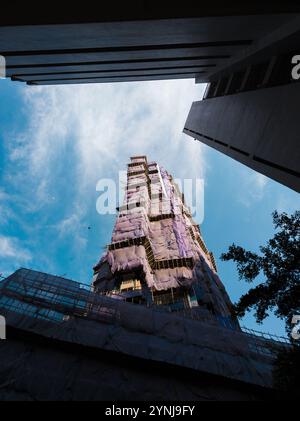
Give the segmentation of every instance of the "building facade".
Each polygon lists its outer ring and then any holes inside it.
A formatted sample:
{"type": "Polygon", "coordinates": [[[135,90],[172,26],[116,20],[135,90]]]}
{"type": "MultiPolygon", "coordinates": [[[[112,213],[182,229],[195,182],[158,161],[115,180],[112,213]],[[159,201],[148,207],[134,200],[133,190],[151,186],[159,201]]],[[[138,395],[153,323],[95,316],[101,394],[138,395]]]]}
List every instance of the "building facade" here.
{"type": "Polygon", "coordinates": [[[217,274],[217,270],[213,254],[207,249],[199,227],[194,221],[181,193],[172,176],[155,162],[148,162],[145,156],[132,157],[128,165],[127,180],[123,205],[117,208],[118,213],[111,240],[106,251],[94,269],[93,285],[95,292],[122,300],[150,306],[154,305],[168,311],[188,311],[193,313],[194,317],[233,328],[238,329],[238,322],[232,317],[232,305],[223,285],[217,274]]]}

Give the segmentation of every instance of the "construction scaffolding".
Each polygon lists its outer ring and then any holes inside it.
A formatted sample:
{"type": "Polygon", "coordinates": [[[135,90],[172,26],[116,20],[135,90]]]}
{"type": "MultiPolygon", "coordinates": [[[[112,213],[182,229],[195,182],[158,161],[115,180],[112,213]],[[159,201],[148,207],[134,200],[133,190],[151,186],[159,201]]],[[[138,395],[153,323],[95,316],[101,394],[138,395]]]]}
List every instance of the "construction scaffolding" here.
{"type": "MultiPolygon", "coordinates": [[[[175,318],[191,319],[195,321],[204,322],[201,312],[193,311],[193,309],[170,313],[167,307],[161,306],[141,307],[110,296],[100,295],[93,292],[90,286],[73,281],[62,277],[22,268],[0,282],[0,313],[5,316],[10,313],[15,313],[20,315],[47,321],[56,324],[64,324],[75,318],[80,318],[114,324],[123,324],[130,320],[130,323],[142,323],[141,314],[145,321],[162,312],[166,312],[175,318]],[[135,321],[138,307],[140,320],[135,321]]],[[[243,337],[247,342],[249,351],[257,354],[274,357],[279,350],[290,347],[288,339],[243,328],[243,331],[238,331],[227,328],[228,334],[234,337],[243,337]]],[[[211,322],[213,327],[213,318],[211,322]]]]}
{"type": "MultiPolygon", "coordinates": [[[[142,304],[152,304],[166,307],[173,311],[190,308],[192,313],[196,313],[195,306],[203,319],[215,320],[216,323],[224,324],[239,330],[239,325],[232,311],[232,304],[218,275],[216,263],[213,255],[206,246],[199,227],[193,219],[190,211],[184,201],[184,196],[170,174],[155,162],[148,162],[145,156],[132,157],[128,165],[127,180],[123,205],[117,208],[118,212],[110,243],[94,268],[93,284],[97,293],[127,299],[118,289],[125,277],[132,274],[140,280],[141,288],[142,304]]],[[[133,297],[127,297],[130,302],[133,297]]]]}

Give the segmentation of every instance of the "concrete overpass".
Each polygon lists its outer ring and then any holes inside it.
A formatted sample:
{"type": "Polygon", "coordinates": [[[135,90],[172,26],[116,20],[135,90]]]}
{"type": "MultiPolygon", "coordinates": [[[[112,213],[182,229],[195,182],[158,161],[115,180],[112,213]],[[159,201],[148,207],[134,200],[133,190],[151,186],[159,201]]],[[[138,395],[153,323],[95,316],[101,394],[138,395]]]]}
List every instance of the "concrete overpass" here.
{"type": "Polygon", "coordinates": [[[193,104],[183,132],[295,190],[300,191],[299,171],[300,151],[297,131],[298,123],[297,115],[300,93],[300,84],[291,77],[291,57],[300,53],[300,7],[291,2],[263,4],[252,2],[243,2],[239,6],[230,1],[224,6],[215,3],[185,1],[181,6],[165,0],[162,4],[148,1],[136,1],[107,4],[96,9],[87,2],[83,5],[72,5],[66,11],[53,2],[48,5],[24,3],[20,5],[13,1],[2,10],[0,21],[0,52],[6,59],[8,78],[32,85],[48,85],[194,78],[197,83],[209,83],[204,100],[193,104]]]}

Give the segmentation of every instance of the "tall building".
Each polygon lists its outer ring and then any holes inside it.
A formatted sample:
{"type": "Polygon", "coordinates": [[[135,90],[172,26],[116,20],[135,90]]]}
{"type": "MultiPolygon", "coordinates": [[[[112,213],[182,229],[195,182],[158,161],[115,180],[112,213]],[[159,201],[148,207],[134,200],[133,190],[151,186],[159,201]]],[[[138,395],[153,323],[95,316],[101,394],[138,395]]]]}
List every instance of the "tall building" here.
{"type": "MultiPolygon", "coordinates": [[[[294,44],[295,40],[292,36],[286,49],[286,38],[278,40],[278,30],[274,33],[265,37],[234,59],[228,61],[228,66],[221,71],[217,71],[210,76],[209,80],[199,76],[195,82],[209,82],[202,100],[193,103],[184,128],[185,133],[205,144],[263,174],[295,190],[300,192],[300,174],[299,169],[300,149],[297,145],[298,112],[296,106],[300,91],[299,79],[293,78],[294,55],[297,59],[299,40],[294,44]],[[278,41],[276,48],[273,44],[278,41]]],[[[293,27],[292,23],[285,26],[280,34],[291,36],[290,31],[293,27]]],[[[293,22],[298,24],[298,34],[300,34],[300,17],[293,22]]]]}
{"type": "Polygon", "coordinates": [[[199,228],[195,223],[183,198],[171,175],[155,162],[148,162],[145,156],[135,156],[129,162],[124,202],[119,208],[111,242],[96,267],[92,287],[58,276],[22,268],[0,281],[0,314],[6,321],[7,339],[0,342],[0,400],[108,400],[112,401],[133,400],[156,401],[241,400],[286,399],[286,394],[273,383],[273,367],[278,351],[290,349],[289,340],[282,338],[272,338],[241,327],[231,314],[231,302],[218,276],[213,256],[206,247],[199,228]]]}
{"type": "Polygon", "coordinates": [[[238,322],[232,317],[231,302],[218,275],[213,254],[207,249],[199,227],[194,221],[182,194],[169,173],[155,162],[148,162],[146,156],[134,156],[128,165],[127,180],[123,205],[117,209],[118,213],[111,240],[106,251],[94,269],[93,285],[96,292],[127,301],[150,306],[154,305],[170,311],[191,311],[193,316],[229,327],[238,329],[238,322]]]}

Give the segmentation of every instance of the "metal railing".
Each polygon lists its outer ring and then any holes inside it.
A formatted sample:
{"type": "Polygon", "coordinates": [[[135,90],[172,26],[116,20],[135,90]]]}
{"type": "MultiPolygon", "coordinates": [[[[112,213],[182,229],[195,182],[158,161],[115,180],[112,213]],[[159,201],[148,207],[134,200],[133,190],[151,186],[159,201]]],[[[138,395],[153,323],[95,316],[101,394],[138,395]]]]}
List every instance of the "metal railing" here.
{"type": "Polygon", "coordinates": [[[259,337],[264,339],[271,340],[277,342],[283,343],[290,344],[290,340],[286,337],[280,336],[266,332],[259,331],[245,327],[246,326],[241,326],[242,331],[247,334],[251,336],[259,337]]]}

